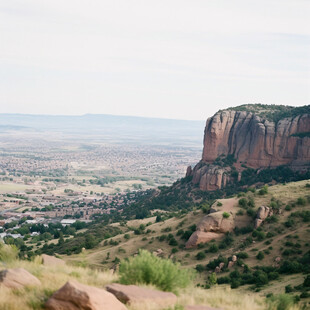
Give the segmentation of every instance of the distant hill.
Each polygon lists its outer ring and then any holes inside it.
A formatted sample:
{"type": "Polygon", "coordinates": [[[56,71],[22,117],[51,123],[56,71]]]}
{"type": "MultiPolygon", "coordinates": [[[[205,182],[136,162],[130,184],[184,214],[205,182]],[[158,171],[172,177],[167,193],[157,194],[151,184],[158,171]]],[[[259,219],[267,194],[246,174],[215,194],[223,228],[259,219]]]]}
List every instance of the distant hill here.
{"type": "Polygon", "coordinates": [[[67,116],[15,114],[0,114],[0,130],[3,128],[13,130],[21,130],[25,127],[41,132],[50,131],[73,135],[86,136],[93,135],[109,141],[117,142],[153,144],[158,144],[167,143],[181,146],[185,143],[197,147],[202,147],[202,134],[205,121],[199,121],[177,120],[171,119],[149,118],[142,117],[95,114],[88,114],[80,116],[67,116]]]}

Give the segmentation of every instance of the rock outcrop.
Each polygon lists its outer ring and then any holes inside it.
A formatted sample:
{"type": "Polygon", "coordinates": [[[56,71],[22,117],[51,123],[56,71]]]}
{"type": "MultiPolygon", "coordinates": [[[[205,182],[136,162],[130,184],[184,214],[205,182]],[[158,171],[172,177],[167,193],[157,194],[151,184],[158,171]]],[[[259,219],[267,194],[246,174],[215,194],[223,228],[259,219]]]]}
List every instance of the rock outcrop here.
{"type": "Polygon", "coordinates": [[[235,224],[234,217],[232,213],[228,213],[230,217],[226,218],[223,215],[224,211],[218,211],[209,214],[203,217],[203,218],[197,226],[196,230],[189,239],[186,244],[186,248],[192,248],[197,246],[197,244],[210,242],[211,240],[220,238],[227,232],[231,232],[235,228],[235,224]]]}
{"type": "Polygon", "coordinates": [[[41,284],[40,280],[34,276],[26,270],[22,268],[17,268],[15,269],[8,269],[0,271],[0,284],[5,286],[9,288],[17,289],[21,288],[25,286],[37,286],[41,284]]]}
{"type": "Polygon", "coordinates": [[[112,294],[103,289],[98,288],[81,284],[77,282],[69,281],[61,288],[53,294],[45,304],[45,309],[52,310],[77,310],[81,309],[94,310],[126,310],[127,308],[112,294]]]}
{"type": "Polygon", "coordinates": [[[199,185],[201,190],[216,190],[225,187],[227,183],[231,181],[231,169],[232,165],[219,164],[215,161],[221,156],[225,157],[232,156],[236,161],[234,165],[238,174],[237,177],[240,181],[241,164],[246,164],[246,166],[254,169],[273,168],[282,165],[288,165],[294,169],[304,169],[305,166],[309,168],[310,156],[310,114],[309,112],[291,117],[283,118],[276,122],[269,120],[261,114],[247,111],[238,111],[229,109],[229,110],[220,111],[206,121],[203,152],[201,161],[192,169],[187,169],[187,176],[192,176],[192,182],[199,185]]]}
{"type": "Polygon", "coordinates": [[[267,217],[272,215],[273,214],[272,209],[266,206],[260,206],[257,212],[257,213],[254,226],[257,228],[262,224],[267,217]]]}
{"type": "Polygon", "coordinates": [[[106,286],[107,291],[111,293],[116,296],[116,298],[122,302],[130,305],[135,304],[139,304],[141,307],[141,304],[149,305],[151,304],[156,305],[162,307],[168,307],[174,305],[177,301],[176,295],[170,292],[165,292],[139,287],[135,285],[125,285],[114,283],[106,286]]]}

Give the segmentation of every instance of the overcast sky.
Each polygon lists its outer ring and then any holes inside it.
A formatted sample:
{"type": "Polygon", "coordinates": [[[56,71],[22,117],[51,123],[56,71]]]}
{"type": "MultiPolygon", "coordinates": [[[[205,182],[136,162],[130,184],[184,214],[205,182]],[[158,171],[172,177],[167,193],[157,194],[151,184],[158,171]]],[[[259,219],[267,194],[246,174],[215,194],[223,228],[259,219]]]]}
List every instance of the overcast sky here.
{"type": "Polygon", "coordinates": [[[75,114],[95,113],[189,119],[205,119],[221,108],[248,103],[282,104],[300,106],[310,103],[310,0],[263,0],[255,1],[243,0],[90,0],[0,0],[0,113],[75,114]]]}

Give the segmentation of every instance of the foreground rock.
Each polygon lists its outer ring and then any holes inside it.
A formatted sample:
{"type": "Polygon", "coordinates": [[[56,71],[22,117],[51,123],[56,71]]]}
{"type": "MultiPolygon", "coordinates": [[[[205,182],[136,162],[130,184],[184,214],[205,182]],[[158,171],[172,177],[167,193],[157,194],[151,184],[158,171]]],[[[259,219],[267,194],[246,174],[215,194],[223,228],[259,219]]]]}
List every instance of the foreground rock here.
{"type": "Polygon", "coordinates": [[[135,285],[124,285],[115,283],[110,285],[106,286],[106,289],[113,294],[121,301],[125,303],[132,304],[142,303],[147,304],[155,304],[160,306],[167,307],[173,305],[177,302],[177,298],[175,294],[169,292],[165,292],[143,288],[135,285]]]}
{"type": "Polygon", "coordinates": [[[61,260],[63,259],[56,258],[56,257],[44,254],[42,254],[42,261],[43,265],[52,266],[54,266],[65,265],[65,261],[61,260]]]}
{"type": "Polygon", "coordinates": [[[17,268],[15,269],[9,269],[0,271],[0,284],[5,286],[9,288],[17,289],[21,288],[25,286],[36,286],[41,284],[40,280],[34,276],[26,270],[22,268],[17,268]]]}
{"type": "Polygon", "coordinates": [[[127,308],[113,295],[105,290],[81,284],[77,282],[69,281],[61,288],[52,295],[45,305],[45,309],[54,310],[126,310],[127,308]]]}

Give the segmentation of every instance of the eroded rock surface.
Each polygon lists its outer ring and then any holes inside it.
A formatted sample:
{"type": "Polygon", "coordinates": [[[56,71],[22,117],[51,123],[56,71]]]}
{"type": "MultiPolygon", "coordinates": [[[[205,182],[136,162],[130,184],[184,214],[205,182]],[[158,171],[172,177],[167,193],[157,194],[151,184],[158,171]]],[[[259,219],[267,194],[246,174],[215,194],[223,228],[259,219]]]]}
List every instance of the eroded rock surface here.
{"type": "Polygon", "coordinates": [[[8,269],[0,271],[0,284],[6,286],[6,287],[15,289],[16,288],[21,288],[25,286],[37,286],[41,284],[40,280],[34,276],[26,270],[22,268],[18,268],[14,269],[8,269]]]}
{"type": "Polygon", "coordinates": [[[235,227],[235,223],[234,216],[232,212],[226,212],[230,215],[227,219],[223,215],[224,211],[218,211],[209,214],[203,217],[203,218],[199,223],[195,232],[191,235],[186,244],[186,248],[192,248],[197,246],[197,244],[210,242],[211,240],[216,239],[223,237],[226,232],[231,232],[235,227]]]}
{"type": "Polygon", "coordinates": [[[73,281],[69,281],[61,288],[53,294],[45,304],[45,309],[54,310],[119,310],[126,310],[127,308],[112,294],[103,289],[100,289],[96,287],[89,286],[73,281]]]}
{"type": "Polygon", "coordinates": [[[282,119],[275,123],[259,116],[254,113],[245,111],[224,110],[218,112],[206,122],[202,160],[192,169],[188,167],[186,176],[193,176],[192,183],[199,184],[200,190],[216,190],[225,187],[227,183],[231,181],[231,166],[226,166],[216,165],[215,160],[220,156],[224,156],[233,155],[237,163],[237,178],[240,182],[241,174],[240,162],[246,163],[246,166],[256,169],[263,168],[276,167],[282,165],[289,165],[295,169],[303,169],[304,166],[309,166],[310,156],[310,140],[309,136],[295,136],[299,133],[310,133],[310,114],[303,114],[292,117],[282,119]]]}
{"type": "Polygon", "coordinates": [[[254,226],[256,228],[260,227],[266,218],[271,215],[272,210],[269,207],[265,206],[260,206],[257,212],[257,213],[254,226]]]}
{"type": "Polygon", "coordinates": [[[132,304],[155,304],[160,306],[167,307],[173,305],[178,301],[176,295],[170,292],[165,292],[139,287],[135,285],[125,285],[114,283],[106,286],[107,291],[111,293],[116,296],[116,298],[125,303],[132,304]]]}

